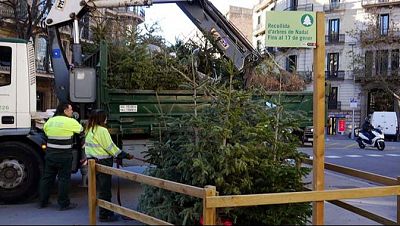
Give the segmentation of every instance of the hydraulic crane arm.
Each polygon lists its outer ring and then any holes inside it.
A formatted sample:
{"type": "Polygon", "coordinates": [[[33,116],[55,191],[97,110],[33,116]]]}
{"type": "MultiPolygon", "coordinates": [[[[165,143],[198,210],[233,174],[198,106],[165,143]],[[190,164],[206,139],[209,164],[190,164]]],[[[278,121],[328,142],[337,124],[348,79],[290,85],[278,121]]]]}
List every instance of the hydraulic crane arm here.
{"type": "Polygon", "coordinates": [[[255,62],[261,59],[261,55],[256,51],[245,37],[239,32],[212,3],[207,0],[197,0],[199,1],[185,2],[175,2],[178,6],[197,27],[201,32],[211,34],[217,43],[219,49],[224,56],[230,59],[238,70],[243,70],[247,63],[255,62]]]}
{"type": "Polygon", "coordinates": [[[132,6],[151,6],[152,4],[169,3],[175,3],[202,32],[211,34],[215,40],[220,51],[224,56],[232,60],[238,70],[243,70],[248,63],[256,62],[260,60],[261,56],[252,46],[247,40],[222,14],[214,5],[207,0],[56,0],[45,21],[48,27],[49,39],[51,50],[51,56],[55,79],[57,95],[60,101],[67,101],[69,98],[69,76],[70,64],[66,61],[65,53],[61,46],[59,35],[58,28],[67,24],[73,24],[73,36],[74,40],[73,49],[73,65],[78,68],[82,63],[82,58],[79,34],[78,21],[84,15],[92,8],[114,8],[132,6]]]}

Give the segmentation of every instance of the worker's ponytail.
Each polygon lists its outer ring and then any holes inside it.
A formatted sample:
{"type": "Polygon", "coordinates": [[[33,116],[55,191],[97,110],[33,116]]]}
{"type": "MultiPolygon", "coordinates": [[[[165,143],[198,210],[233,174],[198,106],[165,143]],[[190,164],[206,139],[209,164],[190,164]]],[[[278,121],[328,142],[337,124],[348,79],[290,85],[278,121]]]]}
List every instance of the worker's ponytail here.
{"type": "Polygon", "coordinates": [[[93,133],[93,129],[97,126],[105,126],[105,121],[107,117],[106,113],[104,110],[100,109],[96,109],[92,111],[88,120],[85,131],[86,133],[90,131],[91,129],[93,133]]]}

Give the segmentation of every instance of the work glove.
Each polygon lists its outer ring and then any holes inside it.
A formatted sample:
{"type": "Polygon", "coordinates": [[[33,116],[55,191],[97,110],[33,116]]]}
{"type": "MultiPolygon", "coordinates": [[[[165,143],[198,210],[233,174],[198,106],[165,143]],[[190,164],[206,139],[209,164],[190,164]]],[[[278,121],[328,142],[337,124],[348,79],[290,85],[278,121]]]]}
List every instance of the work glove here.
{"type": "Polygon", "coordinates": [[[130,160],[134,158],[134,156],[130,154],[127,154],[125,158],[129,160],[130,160]]]}
{"type": "Polygon", "coordinates": [[[120,159],[127,159],[129,160],[134,158],[134,156],[130,154],[123,151],[115,158],[120,159]]]}

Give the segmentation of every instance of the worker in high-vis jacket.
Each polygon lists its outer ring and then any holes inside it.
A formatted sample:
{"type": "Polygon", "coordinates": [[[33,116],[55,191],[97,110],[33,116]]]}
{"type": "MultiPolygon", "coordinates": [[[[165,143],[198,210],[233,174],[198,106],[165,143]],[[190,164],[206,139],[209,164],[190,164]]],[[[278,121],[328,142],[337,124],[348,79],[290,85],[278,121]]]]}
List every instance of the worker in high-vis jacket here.
{"type": "Polygon", "coordinates": [[[56,176],[58,176],[58,198],[57,202],[61,211],[75,208],[78,204],[70,202],[69,193],[73,154],[72,155],[73,137],[74,134],[78,134],[83,132],[83,127],[78,121],[72,118],[73,112],[72,106],[66,102],[59,104],[53,117],[52,117],[45,123],[43,128],[47,138],[47,146],[45,156],[45,163],[44,172],[41,179],[40,186],[40,204],[39,208],[44,208],[48,206],[49,202],[49,197],[51,188],[54,183],[56,176]]]}
{"type": "MultiPolygon", "coordinates": [[[[85,152],[87,159],[95,159],[97,163],[111,167],[113,166],[113,158],[125,159],[132,159],[133,156],[119,149],[114,143],[106,126],[107,116],[105,111],[101,109],[96,109],[92,111],[86,126],[85,133],[85,152]]],[[[111,182],[112,176],[108,174],[97,173],[96,176],[98,198],[107,201],[111,202],[111,182]]],[[[112,222],[118,220],[118,217],[112,211],[99,207],[99,221],[104,222],[112,222]]]]}

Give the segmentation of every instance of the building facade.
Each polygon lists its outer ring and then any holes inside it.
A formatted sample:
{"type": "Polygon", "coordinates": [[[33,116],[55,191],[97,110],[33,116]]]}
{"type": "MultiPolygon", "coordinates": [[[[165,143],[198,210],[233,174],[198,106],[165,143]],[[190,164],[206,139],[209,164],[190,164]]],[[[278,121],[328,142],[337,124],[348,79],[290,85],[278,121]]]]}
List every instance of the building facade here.
{"type": "Polygon", "coordinates": [[[252,24],[253,10],[251,9],[241,7],[233,6],[229,6],[229,9],[226,15],[226,18],[236,26],[249,41],[250,42],[252,41],[253,33],[252,24]]]}
{"type": "MultiPolygon", "coordinates": [[[[351,131],[354,110],[355,127],[360,126],[367,115],[375,111],[399,111],[399,104],[387,89],[397,92],[399,77],[399,44],[400,31],[398,25],[400,10],[400,1],[394,0],[390,1],[370,0],[325,0],[321,1],[293,0],[261,0],[253,9],[253,45],[262,51],[268,51],[274,55],[276,60],[287,70],[295,70],[307,80],[313,72],[313,49],[287,48],[277,48],[269,47],[266,41],[265,32],[266,16],[269,11],[321,11],[325,13],[325,39],[326,49],[325,62],[325,68],[328,117],[328,134],[337,134],[339,120],[346,120],[347,131],[351,131]]],[[[312,90],[312,79],[306,89],[312,90]]]]}

